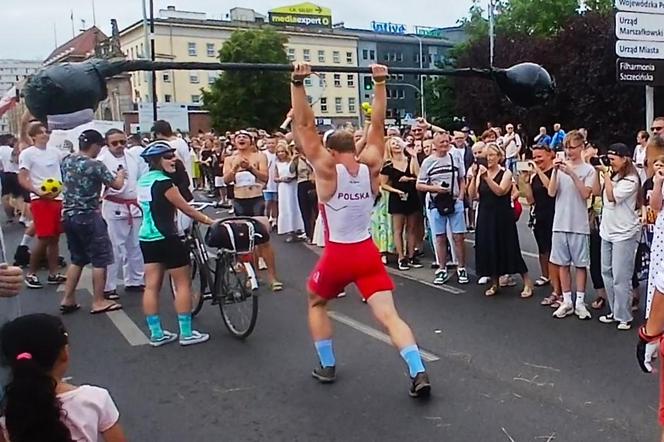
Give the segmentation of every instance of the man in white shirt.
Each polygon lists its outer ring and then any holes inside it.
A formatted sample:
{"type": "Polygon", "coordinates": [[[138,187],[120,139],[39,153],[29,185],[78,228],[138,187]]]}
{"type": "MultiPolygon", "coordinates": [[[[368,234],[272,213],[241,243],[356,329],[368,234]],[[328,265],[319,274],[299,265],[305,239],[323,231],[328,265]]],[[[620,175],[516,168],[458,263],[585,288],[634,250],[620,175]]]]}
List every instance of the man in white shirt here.
{"type": "Polygon", "coordinates": [[[267,158],[269,177],[264,192],[264,196],[266,203],[266,216],[268,217],[271,227],[276,226],[278,215],[278,199],[277,184],[274,180],[275,176],[276,148],[277,144],[277,139],[273,137],[267,137],[264,142],[265,149],[263,152],[267,158]]]}
{"type": "Polygon", "coordinates": [[[649,138],[648,132],[644,130],[638,132],[637,137],[637,144],[634,149],[633,160],[634,164],[638,171],[640,180],[642,184],[646,181],[647,177],[646,168],[646,160],[647,146],[649,138]]]}
{"type": "Polygon", "coordinates": [[[108,299],[113,300],[118,299],[117,288],[118,268],[121,264],[123,271],[125,292],[141,292],[144,287],[144,263],[139,244],[139,231],[142,221],[142,212],[137,201],[137,182],[143,172],[145,163],[143,159],[132,154],[126,147],[127,137],[121,130],[111,129],[105,134],[106,150],[96,159],[104,164],[114,173],[119,170],[126,170],[126,176],[124,185],[119,191],[108,187],[104,190],[101,209],[102,215],[108,226],[108,231],[114,250],[115,262],[107,267],[107,277],[103,295],[108,299]]]}
{"type": "Polygon", "coordinates": [[[40,263],[46,253],[49,271],[48,284],[57,285],[66,281],[65,275],[58,273],[59,243],[59,238],[62,232],[61,218],[62,204],[61,196],[50,193],[41,189],[43,181],[50,178],[62,182],[60,165],[63,155],[61,151],[54,147],[48,147],[49,133],[46,127],[40,122],[33,122],[28,125],[27,134],[32,140],[34,144],[21,152],[19,158],[19,182],[23,188],[31,193],[31,208],[37,240],[30,259],[29,271],[26,275],[25,282],[28,287],[34,289],[44,288],[36,274],[40,263]]]}
{"type": "Polygon", "coordinates": [[[184,165],[190,181],[190,190],[193,191],[193,182],[191,178],[193,175],[193,161],[188,144],[184,139],[179,137],[173,133],[170,123],[163,120],[159,120],[154,123],[152,130],[156,140],[160,140],[167,141],[175,150],[177,155],[184,165]]]}
{"type": "Polygon", "coordinates": [[[506,162],[505,167],[512,172],[513,176],[516,176],[516,165],[518,161],[520,152],[522,145],[522,141],[519,135],[514,131],[514,127],[511,123],[506,125],[506,133],[503,137],[503,148],[505,152],[506,162]]]}
{"type": "Polygon", "coordinates": [[[16,207],[12,200],[19,202],[22,199],[25,192],[18,183],[18,150],[16,149],[18,140],[12,134],[4,134],[0,136],[0,167],[2,171],[2,203],[7,217],[10,222],[14,221],[15,211],[20,207],[16,207]]]}

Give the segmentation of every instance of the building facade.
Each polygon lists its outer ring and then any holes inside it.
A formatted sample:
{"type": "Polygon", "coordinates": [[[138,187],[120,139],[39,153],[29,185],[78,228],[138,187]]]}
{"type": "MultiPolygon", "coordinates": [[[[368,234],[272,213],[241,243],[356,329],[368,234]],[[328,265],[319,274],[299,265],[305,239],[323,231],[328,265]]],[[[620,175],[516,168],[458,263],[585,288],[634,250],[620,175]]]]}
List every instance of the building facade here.
{"type": "MultiPolygon", "coordinates": [[[[191,18],[183,18],[172,9],[160,11],[160,18],[155,20],[155,60],[213,62],[217,61],[218,51],[233,32],[243,29],[259,28],[265,24],[262,15],[255,22],[206,19],[199,13],[191,18]]],[[[289,28],[277,29],[289,38],[285,49],[290,61],[306,61],[316,65],[335,66],[357,66],[357,40],[356,36],[317,32],[313,30],[301,31],[289,28]]],[[[358,74],[330,74],[317,78],[318,85],[308,82],[306,86],[320,94],[320,100],[314,104],[314,112],[321,123],[339,125],[348,122],[357,123],[359,115],[358,74]]],[[[193,107],[202,105],[201,89],[209,87],[221,73],[216,71],[197,71],[175,70],[158,72],[156,79],[157,101],[188,104],[193,107]]],[[[144,25],[140,20],[120,32],[121,48],[128,59],[146,58],[144,25]]],[[[133,72],[131,76],[134,102],[148,102],[150,98],[149,72],[133,72]]],[[[242,18],[250,16],[244,11],[242,18]]]]}
{"type": "MultiPolygon", "coordinates": [[[[30,75],[34,73],[41,68],[43,62],[35,60],[20,60],[6,59],[0,61],[0,96],[4,96],[12,87],[21,83],[30,75]]],[[[0,119],[0,133],[10,132],[14,132],[15,124],[10,124],[13,119],[14,114],[10,111],[0,119]]]]}

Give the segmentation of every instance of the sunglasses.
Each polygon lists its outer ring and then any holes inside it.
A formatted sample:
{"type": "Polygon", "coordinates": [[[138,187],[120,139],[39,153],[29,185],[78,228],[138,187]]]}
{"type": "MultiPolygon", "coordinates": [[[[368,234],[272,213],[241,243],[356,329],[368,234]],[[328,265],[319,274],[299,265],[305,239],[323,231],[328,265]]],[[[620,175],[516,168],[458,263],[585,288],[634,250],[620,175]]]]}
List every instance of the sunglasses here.
{"type": "Polygon", "coordinates": [[[167,153],[163,155],[162,154],[162,159],[168,160],[172,160],[176,157],[174,153],[167,153]]]}
{"type": "Polygon", "coordinates": [[[109,143],[111,146],[115,147],[119,146],[124,145],[126,144],[126,140],[119,140],[117,141],[116,141],[109,143]]]}
{"type": "Polygon", "coordinates": [[[566,146],[567,149],[577,149],[585,146],[587,144],[583,143],[585,144],[579,144],[575,146],[570,144],[571,145],[566,146]]]}

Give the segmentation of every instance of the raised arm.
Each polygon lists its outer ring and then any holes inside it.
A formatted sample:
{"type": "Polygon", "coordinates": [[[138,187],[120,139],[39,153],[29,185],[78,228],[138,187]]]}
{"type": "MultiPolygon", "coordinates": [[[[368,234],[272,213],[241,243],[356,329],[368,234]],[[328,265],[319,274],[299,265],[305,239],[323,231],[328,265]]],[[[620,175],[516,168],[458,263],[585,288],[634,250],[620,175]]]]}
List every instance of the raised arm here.
{"type": "Polygon", "coordinates": [[[291,96],[293,116],[292,128],[295,136],[306,158],[310,161],[320,178],[327,179],[332,179],[335,175],[335,164],[331,154],[325,149],[316,130],[314,113],[308,101],[304,85],[304,81],[311,73],[311,66],[307,64],[302,64],[296,63],[291,78],[291,96]]]}
{"type": "Polygon", "coordinates": [[[371,123],[367,135],[367,145],[360,156],[359,160],[371,169],[372,175],[377,176],[382,168],[385,146],[385,117],[387,105],[386,84],[386,80],[388,73],[388,67],[376,64],[371,66],[373,79],[375,85],[374,92],[374,97],[372,106],[371,123]]]}

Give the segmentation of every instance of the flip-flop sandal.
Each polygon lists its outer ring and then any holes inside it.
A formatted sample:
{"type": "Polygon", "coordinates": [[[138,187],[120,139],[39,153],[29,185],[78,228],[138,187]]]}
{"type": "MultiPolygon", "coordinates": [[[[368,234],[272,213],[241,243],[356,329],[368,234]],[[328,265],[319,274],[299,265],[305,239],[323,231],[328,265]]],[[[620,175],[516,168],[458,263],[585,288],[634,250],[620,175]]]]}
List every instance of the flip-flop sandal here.
{"type": "Polygon", "coordinates": [[[516,282],[510,277],[506,278],[499,278],[499,287],[502,288],[507,288],[516,286],[516,282]],[[504,283],[500,281],[502,281],[507,281],[504,283]]]}
{"type": "Polygon", "coordinates": [[[541,287],[549,284],[550,283],[550,279],[542,276],[536,280],[534,284],[536,288],[537,287],[541,287]]]}
{"type": "Polygon", "coordinates": [[[494,285],[492,285],[489,289],[485,291],[485,295],[486,297],[490,297],[495,296],[498,292],[499,289],[498,286],[494,285]]]}
{"type": "Polygon", "coordinates": [[[115,290],[112,292],[108,292],[103,295],[105,299],[110,300],[116,300],[120,299],[120,297],[115,290]]]}
{"type": "Polygon", "coordinates": [[[62,304],[64,305],[60,305],[60,313],[64,315],[73,313],[77,311],[81,308],[80,304],[70,304],[66,305],[62,304]]]}
{"type": "Polygon", "coordinates": [[[533,295],[533,291],[532,287],[525,287],[519,296],[523,299],[531,298],[533,295]]]}
{"type": "Polygon", "coordinates": [[[273,292],[282,291],[283,289],[283,284],[280,282],[276,281],[271,284],[271,288],[273,292]]]}
{"type": "Polygon", "coordinates": [[[606,299],[602,297],[597,297],[591,304],[591,308],[593,308],[595,310],[599,310],[603,309],[606,303],[606,299]]]}
{"type": "Polygon", "coordinates": [[[121,304],[116,303],[112,303],[107,306],[101,309],[97,310],[91,310],[90,313],[94,315],[120,310],[123,308],[121,304]]]}
{"type": "Polygon", "coordinates": [[[551,295],[543,299],[540,304],[544,306],[550,306],[554,303],[558,301],[558,296],[555,294],[551,294],[551,295]]]}

